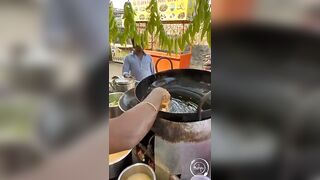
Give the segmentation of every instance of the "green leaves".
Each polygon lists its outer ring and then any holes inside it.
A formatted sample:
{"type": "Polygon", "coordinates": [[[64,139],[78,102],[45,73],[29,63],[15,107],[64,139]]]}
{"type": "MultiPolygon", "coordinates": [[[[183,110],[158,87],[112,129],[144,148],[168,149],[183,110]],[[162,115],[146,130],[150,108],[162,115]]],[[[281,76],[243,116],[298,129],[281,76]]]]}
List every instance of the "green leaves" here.
{"type": "Polygon", "coordinates": [[[154,5],[155,1],[156,0],[151,0],[149,4],[146,8],[146,10],[150,10],[150,8],[154,5]]]}
{"type": "Polygon", "coordinates": [[[142,47],[147,48],[149,44],[148,32],[146,30],[144,33],[144,37],[143,35],[144,39],[143,37],[144,46],[142,47]]]}
{"type": "Polygon", "coordinates": [[[175,54],[178,54],[178,40],[176,39],[174,39],[174,48],[175,52],[174,50],[175,54]]]}
{"type": "Polygon", "coordinates": [[[116,42],[117,39],[119,39],[121,44],[126,44],[127,39],[133,38],[136,44],[145,47],[147,47],[149,43],[149,33],[154,39],[158,39],[160,48],[167,50],[170,55],[174,51],[177,55],[179,50],[183,52],[187,44],[192,46],[197,34],[201,32],[201,40],[206,37],[209,46],[211,47],[211,11],[209,3],[209,0],[196,0],[195,12],[194,13],[195,15],[192,22],[184,33],[178,37],[170,37],[173,35],[167,35],[163,25],[160,19],[160,13],[159,15],[157,0],[151,0],[146,10],[150,11],[149,19],[144,32],[140,33],[137,32],[137,27],[134,18],[136,14],[135,13],[131,3],[129,1],[125,3],[124,8],[124,13],[123,17],[124,21],[124,28],[123,32],[119,32],[114,14],[113,7],[112,3],[110,3],[109,10],[109,17],[110,19],[109,24],[110,42],[116,42]]]}
{"type": "Polygon", "coordinates": [[[189,31],[187,31],[184,35],[184,39],[187,44],[191,46],[192,45],[190,41],[189,35],[189,31]]]}
{"type": "Polygon", "coordinates": [[[210,48],[211,48],[211,26],[208,26],[207,35],[207,41],[210,48]]]}
{"type": "Polygon", "coordinates": [[[135,42],[139,42],[139,45],[141,45],[141,41],[141,37],[138,37],[136,33],[136,26],[134,18],[135,14],[135,13],[130,2],[126,2],[124,6],[124,16],[123,14],[124,22],[124,31],[122,34],[122,41],[119,42],[122,44],[126,44],[126,41],[129,39],[135,39],[135,42]],[[137,37],[138,39],[136,39],[137,37]],[[138,40],[139,38],[140,40],[138,40]]]}
{"type": "Polygon", "coordinates": [[[206,35],[207,29],[205,25],[204,24],[201,35],[201,40],[203,40],[205,33],[206,35]]]}
{"type": "Polygon", "coordinates": [[[185,50],[186,45],[186,41],[182,39],[184,38],[182,36],[181,41],[181,45],[180,50],[183,51],[185,50]]]}
{"type": "Polygon", "coordinates": [[[109,41],[113,43],[115,43],[118,37],[118,29],[116,21],[114,15],[113,6],[112,2],[110,2],[109,7],[109,19],[110,17],[109,24],[109,41]]]}
{"type": "Polygon", "coordinates": [[[182,43],[183,39],[182,41],[182,37],[179,37],[177,40],[178,46],[181,51],[185,50],[184,49],[184,47],[182,43]]]}
{"type": "Polygon", "coordinates": [[[138,33],[135,39],[134,38],[136,45],[141,46],[141,35],[139,34],[138,33]]]}
{"type": "Polygon", "coordinates": [[[172,49],[173,47],[173,39],[168,39],[168,52],[171,56],[172,49]]]}

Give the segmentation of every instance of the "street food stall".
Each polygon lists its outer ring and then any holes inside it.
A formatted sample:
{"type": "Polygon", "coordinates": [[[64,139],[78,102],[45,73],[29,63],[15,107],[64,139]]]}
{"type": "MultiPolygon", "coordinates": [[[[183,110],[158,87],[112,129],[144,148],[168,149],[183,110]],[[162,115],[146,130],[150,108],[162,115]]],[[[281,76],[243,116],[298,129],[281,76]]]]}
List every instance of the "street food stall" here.
{"type": "MultiPolygon", "coordinates": [[[[167,90],[171,96],[169,107],[167,111],[160,110],[152,128],[136,146],[130,149],[109,155],[109,179],[128,179],[138,174],[137,179],[190,179],[196,176],[208,180],[211,176],[211,102],[211,73],[203,68],[192,69],[191,59],[193,46],[199,44],[210,47],[211,31],[210,21],[211,21],[210,5],[208,0],[178,0],[174,1],[168,0],[157,1],[153,0],[133,0],[125,3],[122,18],[122,27],[117,29],[111,16],[110,31],[111,41],[114,47],[113,58],[119,63],[127,50],[128,55],[132,47],[131,41],[136,45],[143,47],[145,53],[151,56],[156,73],[137,82],[129,78],[133,77],[123,77],[120,69],[118,76],[113,76],[109,87],[114,91],[109,96],[109,118],[115,118],[133,108],[140,102],[156,87],[161,87],[167,90]]],[[[196,56],[203,57],[208,54],[196,56]]],[[[200,55],[203,51],[198,51],[200,55]]]]}
{"type": "MultiPolygon", "coordinates": [[[[175,37],[184,33],[192,21],[193,13],[195,5],[195,0],[181,0],[177,1],[158,1],[158,9],[160,13],[161,18],[161,22],[165,29],[167,35],[175,37]]],[[[159,40],[155,36],[155,32],[148,34],[148,41],[144,48],[146,53],[152,57],[153,64],[158,66],[158,71],[161,71],[171,69],[177,69],[190,68],[192,53],[191,54],[192,48],[191,46],[185,46],[176,53],[169,52],[169,51],[161,47],[159,40]],[[162,59],[166,59],[163,62],[162,59]],[[158,62],[159,59],[162,62],[158,62]]],[[[150,1],[132,0],[132,6],[136,14],[134,19],[137,27],[137,32],[141,33],[146,30],[148,24],[148,20],[150,17],[149,13],[150,11],[146,9],[150,1]]],[[[128,40],[125,45],[121,45],[118,43],[112,44],[113,50],[113,62],[123,63],[125,56],[131,52],[132,48],[132,43],[128,40]]],[[[121,28],[123,31],[123,26],[124,22],[123,17],[123,11],[118,10],[115,11],[117,22],[121,21],[121,28]]],[[[203,44],[203,40],[200,40],[200,36],[194,39],[194,44],[203,44]]]]}
{"type": "MultiPolygon", "coordinates": [[[[129,40],[128,39],[124,45],[118,42],[120,41],[118,39],[115,43],[111,43],[112,60],[113,62],[122,63],[124,62],[124,58],[131,52],[133,47],[131,41],[129,40]]],[[[115,7],[114,11],[114,15],[116,24],[120,31],[123,31],[124,26],[123,25],[123,13],[124,15],[123,9],[116,9],[115,7]]]]}
{"type": "Polygon", "coordinates": [[[183,54],[177,54],[179,55],[172,54],[170,55],[164,52],[159,51],[145,50],[145,52],[151,56],[157,72],[158,72],[170,69],[181,69],[188,68],[190,67],[191,53],[183,54]]]}
{"type": "MultiPolygon", "coordinates": [[[[178,1],[173,1],[169,3],[169,1],[159,1],[158,6],[161,16],[161,20],[164,25],[168,34],[173,35],[182,34],[186,29],[191,20],[195,1],[193,0],[182,0],[178,1]]],[[[156,39],[154,39],[151,34],[150,41],[148,44],[148,50],[145,52],[152,57],[153,62],[158,71],[162,71],[170,69],[177,69],[190,68],[191,54],[191,50],[184,52],[180,52],[177,54],[168,54],[167,52],[163,52],[159,47],[159,41],[156,39]]],[[[135,17],[136,22],[138,27],[138,31],[143,31],[148,23],[149,13],[145,10],[148,5],[147,1],[136,0],[132,2],[132,4],[137,14],[135,17]]]]}
{"type": "MultiPolygon", "coordinates": [[[[159,111],[158,116],[152,128],[135,148],[109,155],[109,174],[111,179],[124,176],[121,173],[125,173],[136,166],[143,164],[152,169],[151,174],[155,175],[157,179],[166,179],[175,178],[188,179],[192,177],[196,174],[210,177],[211,145],[211,73],[203,70],[189,69],[177,69],[173,70],[160,72],[152,76],[147,77],[134,87],[123,93],[113,93],[109,94],[109,111],[113,111],[116,105],[119,110],[119,115],[133,108],[149,94],[155,84],[168,90],[171,95],[171,102],[168,111],[159,111]],[[201,172],[195,166],[198,162],[203,166],[201,172]],[[172,83],[164,83],[162,82],[171,82],[172,83]]],[[[114,112],[108,112],[113,118],[115,114],[114,112]]]]}

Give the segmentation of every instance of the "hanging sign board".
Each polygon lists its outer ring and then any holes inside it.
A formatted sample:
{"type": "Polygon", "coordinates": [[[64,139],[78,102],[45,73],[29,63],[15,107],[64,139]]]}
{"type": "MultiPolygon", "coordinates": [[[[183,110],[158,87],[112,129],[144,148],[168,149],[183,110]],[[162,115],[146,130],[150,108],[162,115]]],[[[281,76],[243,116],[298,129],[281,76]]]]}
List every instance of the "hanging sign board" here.
{"type": "MultiPolygon", "coordinates": [[[[192,20],[194,8],[195,0],[159,0],[157,1],[158,5],[158,8],[161,18],[162,21],[177,21],[188,20],[192,20]]],[[[132,0],[132,5],[136,14],[135,19],[137,21],[148,21],[149,15],[150,11],[149,13],[145,8],[149,6],[150,0],[132,0]]]]}

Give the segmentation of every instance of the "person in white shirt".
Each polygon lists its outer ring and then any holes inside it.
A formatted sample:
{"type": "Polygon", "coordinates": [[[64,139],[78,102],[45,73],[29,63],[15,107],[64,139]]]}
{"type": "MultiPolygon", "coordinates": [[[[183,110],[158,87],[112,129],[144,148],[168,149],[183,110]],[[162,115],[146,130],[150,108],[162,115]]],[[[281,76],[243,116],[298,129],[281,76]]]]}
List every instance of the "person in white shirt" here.
{"type": "Polygon", "coordinates": [[[151,56],[146,54],[140,46],[135,46],[134,48],[134,52],[130,54],[125,58],[123,68],[123,75],[124,77],[128,77],[132,76],[133,77],[138,81],[140,81],[145,78],[155,73],[154,67],[151,56]]]}

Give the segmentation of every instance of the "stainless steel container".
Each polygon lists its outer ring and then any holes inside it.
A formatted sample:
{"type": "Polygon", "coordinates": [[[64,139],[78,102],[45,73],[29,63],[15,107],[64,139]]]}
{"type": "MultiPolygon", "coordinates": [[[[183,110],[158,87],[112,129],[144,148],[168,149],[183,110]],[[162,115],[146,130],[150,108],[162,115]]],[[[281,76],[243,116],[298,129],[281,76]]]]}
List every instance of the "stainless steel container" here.
{"type": "Polygon", "coordinates": [[[158,87],[162,87],[168,90],[172,97],[187,102],[191,102],[198,105],[198,111],[189,111],[167,112],[159,111],[157,118],[151,130],[155,133],[154,146],[154,152],[155,172],[158,179],[170,179],[170,177],[176,176],[183,180],[189,180],[195,175],[202,175],[210,177],[211,145],[211,73],[207,71],[192,69],[180,69],[176,70],[170,70],[157,73],[142,80],[138,85],[135,92],[137,98],[141,101],[148,95],[153,88],[158,87]]]}
{"type": "MultiPolygon", "coordinates": [[[[207,109],[207,113],[202,113],[202,117],[200,111],[203,103],[200,103],[198,111],[200,117],[194,116],[195,120],[182,121],[180,122],[173,119],[158,118],[155,123],[152,129],[155,133],[155,142],[154,151],[156,168],[155,170],[158,179],[169,179],[171,175],[179,176],[183,179],[190,179],[196,175],[211,176],[211,135],[211,110],[207,109]]],[[[203,98],[202,102],[211,97],[211,93],[209,93],[203,98]]]]}
{"type": "Polygon", "coordinates": [[[136,82],[133,78],[127,78],[116,76],[112,78],[112,80],[109,84],[112,88],[114,92],[125,92],[133,88],[135,88],[136,82]]]}
{"type": "Polygon", "coordinates": [[[119,106],[119,102],[116,106],[110,106],[110,102],[111,103],[114,101],[120,102],[119,101],[121,97],[124,93],[120,92],[116,92],[114,93],[110,93],[109,96],[109,119],[112,118],[116,117],[122,114],[122,112],[119,106]]]}
{"type": "Polygon", "coordinates": [[[127,180],[130,176],[135,174],[138,173],[142,173],[148,175],[151,179],[152,180],[156,180],[156,176],[152,168],[149,166],[145,164],[141,163],[137,163],[128,167],[124,170],[123,171],[120,175],[118,179],[119,180],[127,180]]]}
{"type": "Polygon", "coordinates": [[[154,151],[157,177],[160,179],[169,179],[169,175],[181,175],[181,179],[191,179],[195,175],[201,175],[210,176],[211,152],[211,119],[208,119],[196,122],[187,123],[171,122],[165,119],[157,119],[153,129],[156,133],[154,151]],[[168,172],[168,174],[163,173],[163,170],[168,172]]]}
{"type": "Polygon", "coordinates": [[[122,171],[130,164],[132,163],[132,159],[131,152],[133,150],[130,150],[127,154],[120,158],[119,160],[112,163],[109,163],[109,179],[113,179],[119,176],[122,171]]]}

